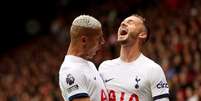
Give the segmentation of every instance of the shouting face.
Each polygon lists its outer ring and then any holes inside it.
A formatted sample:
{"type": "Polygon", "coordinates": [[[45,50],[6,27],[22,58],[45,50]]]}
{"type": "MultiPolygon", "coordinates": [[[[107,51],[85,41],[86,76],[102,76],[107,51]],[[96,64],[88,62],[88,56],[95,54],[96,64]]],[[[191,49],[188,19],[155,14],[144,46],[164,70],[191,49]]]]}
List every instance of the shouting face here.
{"type": "Polygon", "coordinates": [[[128,42],[132,42],[136,40],[137,39],[139,34],[144,31],[144,27],[143,20],[141,18],[134,16],[129,16],[131,17],[127,17],[124,21],[123,20],[119,28],[118,33],[118,37],[117,41],[121,43],[122,44],[127,44],[128,42]]]}

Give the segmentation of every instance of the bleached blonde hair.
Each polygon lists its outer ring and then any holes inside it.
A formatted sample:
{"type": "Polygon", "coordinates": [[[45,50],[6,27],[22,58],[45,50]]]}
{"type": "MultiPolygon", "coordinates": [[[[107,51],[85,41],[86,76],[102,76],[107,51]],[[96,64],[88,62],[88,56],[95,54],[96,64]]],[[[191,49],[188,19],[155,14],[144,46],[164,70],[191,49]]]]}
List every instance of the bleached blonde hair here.
{"type": "Polygon", "coordinates": [[[87,15],[81,15],[77,17],[76,17],[72,23],[72,26],[76,26],[88,28],[94,28],[92,29],[99,28],[101,27],[101,24],[98,20],[91,16],[87,15]]]}
{"type": "Polygon", "coordinates": [[[101,24],[96,18],[95,18],[91,16],[87,15],[81,15],[77,17],[76,17],[72,23],[71,29],[70,30],[71,42],[75,42],[80,39],[79,38],[79,37],[84,35],[90,37],[98,34],[100,34],[92,31],[99,31],[101,29],[102,31],[101,24]]]}

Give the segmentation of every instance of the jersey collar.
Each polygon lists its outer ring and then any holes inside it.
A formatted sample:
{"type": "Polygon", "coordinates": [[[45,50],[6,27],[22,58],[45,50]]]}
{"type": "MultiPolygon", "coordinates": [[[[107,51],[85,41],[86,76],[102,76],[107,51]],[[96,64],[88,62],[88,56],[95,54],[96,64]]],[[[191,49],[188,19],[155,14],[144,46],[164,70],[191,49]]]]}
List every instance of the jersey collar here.
{"type": "Polygon", "coordinates": [[[130,62],[127,62],[123,61],[119,56],[119,61],[124,64],[134,64],[138,62],[136,61],[139,61],[145,56],[141,53],[138,57],[138,58],[130,62]]]}
{"type": "Polygon", "coordinates": [[[80,62],[89,62],[87,60],[77,56],[71,55],[66,55],[65,58],[65,60],[69,60],[67,61],[71,60],[69,61],[80,62]]]}

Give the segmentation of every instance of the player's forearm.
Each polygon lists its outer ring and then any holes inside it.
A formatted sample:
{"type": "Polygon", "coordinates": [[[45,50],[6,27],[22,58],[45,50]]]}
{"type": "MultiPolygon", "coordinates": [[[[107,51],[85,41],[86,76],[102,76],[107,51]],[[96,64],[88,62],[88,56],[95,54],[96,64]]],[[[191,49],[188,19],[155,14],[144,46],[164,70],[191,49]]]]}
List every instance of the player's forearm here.
{"type": "Polygon", "coordinates": [[[154,101],[169,101],[169,98],[161,98],[163,99],[158,99],[154,101]]]}

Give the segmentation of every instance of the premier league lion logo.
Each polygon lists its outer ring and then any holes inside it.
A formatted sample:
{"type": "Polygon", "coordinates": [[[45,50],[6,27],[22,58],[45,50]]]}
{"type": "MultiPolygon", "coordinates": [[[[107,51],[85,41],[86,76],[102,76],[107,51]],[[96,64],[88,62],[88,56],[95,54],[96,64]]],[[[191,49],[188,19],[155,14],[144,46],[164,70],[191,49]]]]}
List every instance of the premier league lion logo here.
{"type": "Polygon", "coordinates": [[[75,79],[72,75],[73,74],[68,74],[66,80],[67,84],[72,85],[73,84],[75,79]]]}

